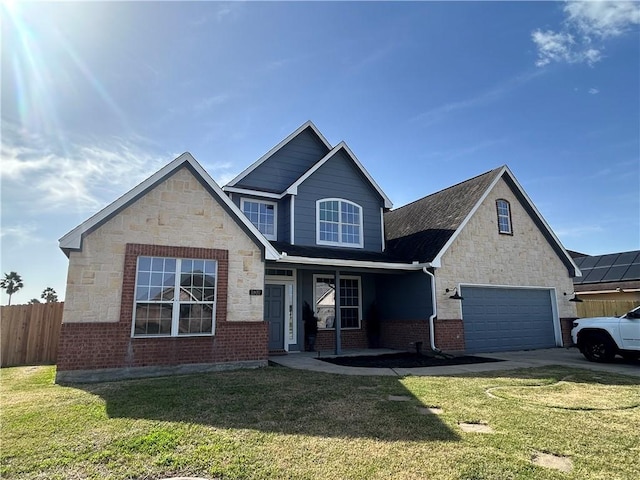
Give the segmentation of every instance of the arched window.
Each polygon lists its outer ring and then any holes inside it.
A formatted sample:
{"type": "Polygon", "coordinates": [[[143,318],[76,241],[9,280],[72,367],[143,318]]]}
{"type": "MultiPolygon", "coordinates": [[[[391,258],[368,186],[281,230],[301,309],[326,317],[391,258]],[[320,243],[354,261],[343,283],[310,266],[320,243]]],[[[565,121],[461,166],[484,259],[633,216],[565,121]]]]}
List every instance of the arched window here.
{"type": "Polygon", "coordinates": [[[511,218],[510,205],[508,201],[503,199],[497,199],[496,204],[499,233],[513,235],[511,218]]]}
{"type": "Polygon", "coordinates": [[[357,247],[363,247],[363,237],[362,226],[363,222],[362,207],[352,202],[346,200],[334,198],[317,200],[316,205],[317,220],[316,237],[317,244],[322,245],[357,247]]]}

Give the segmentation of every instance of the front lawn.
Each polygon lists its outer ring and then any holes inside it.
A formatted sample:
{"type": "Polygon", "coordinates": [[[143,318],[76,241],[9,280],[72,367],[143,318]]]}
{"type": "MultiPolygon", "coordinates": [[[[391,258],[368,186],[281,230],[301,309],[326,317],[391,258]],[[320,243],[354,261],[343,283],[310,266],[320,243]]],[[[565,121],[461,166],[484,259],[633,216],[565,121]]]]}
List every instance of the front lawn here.
{"type": "Polygon", "coordinates": [[[54,367],[23,367],[1,369],[1,417],[0,477],[8,479],[155,479],[174,476],[198,476],[210,479],[261,479],[284,478],[321,479],[539,479],[562,478],[587,479],[640,479],[640,383],[637,378],[555,367],[488,373],[462,377],[359,377],[324,374],[275,367],[253,370],[64,387],[53,385],[54,367]],[[564,462],[566,472],[533,464],[532,458],[547,458],[549,453],[564,462]],[[464,432],[464,422],[493,433],[464,432]],[[427,407],[440,407],[440,415],[427,414],[427,407]]]}

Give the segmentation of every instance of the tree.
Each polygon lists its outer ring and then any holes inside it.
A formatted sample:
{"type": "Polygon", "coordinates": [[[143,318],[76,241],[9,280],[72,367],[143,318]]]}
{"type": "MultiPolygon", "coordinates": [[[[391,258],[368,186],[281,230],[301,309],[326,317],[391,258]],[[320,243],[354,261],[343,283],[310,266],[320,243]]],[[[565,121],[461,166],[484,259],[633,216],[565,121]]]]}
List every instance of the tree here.
{"type": "Polygon", "coordinates": [[[4,289],[9,296],[8,305],[11,305],[11,299],[12,295],[20,290],[24,285],[21,276],[12,270],[9,274],[5,273],[3,278],[0,282],[0,288],[4,289]]]}
{"type": "Polygon", "coordinates": [[[46,287],[41,295],[41,298],[45,300],[45,303],[49,303],[56,302],[58,301],[58,297],[56,292],[55,291],[52,287],[46,287]]]}
{"type": "Polygon", "coordinates": [[[39,304],[41,303],[40,300],[39,300],[35,298],[32,299],[28,301],[30,302],[27,302],[28,305],[35,304],[39,304]]]}

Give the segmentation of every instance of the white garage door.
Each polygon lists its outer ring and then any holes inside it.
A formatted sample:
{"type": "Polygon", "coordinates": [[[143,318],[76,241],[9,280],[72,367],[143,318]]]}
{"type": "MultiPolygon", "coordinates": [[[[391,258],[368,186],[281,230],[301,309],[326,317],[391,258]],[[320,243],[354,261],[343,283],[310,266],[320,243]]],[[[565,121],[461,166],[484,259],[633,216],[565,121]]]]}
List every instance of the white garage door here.
{"type": "Polygon", "coordinates": [[[463,297],[462,306],[466,351],[472,353],[498,351],[507,351],[556,347],[551,292],[547,289],[503,288],[464,286],[460,289],[463,297]]]}

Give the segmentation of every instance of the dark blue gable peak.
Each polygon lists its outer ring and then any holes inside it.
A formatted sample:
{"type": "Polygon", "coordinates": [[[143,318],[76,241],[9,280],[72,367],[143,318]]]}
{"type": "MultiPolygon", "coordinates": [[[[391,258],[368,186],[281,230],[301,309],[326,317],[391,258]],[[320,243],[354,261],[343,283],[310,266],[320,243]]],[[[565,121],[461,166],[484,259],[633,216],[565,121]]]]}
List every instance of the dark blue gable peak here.
{"type": "Polygon", "coordinates": [[[328,153],[332,149],[331,145],[310,120],[302,125],[227,184],[224,189],[231,187],[252,190],[265,191],[275,193],[281,193],[328,153]]]}

